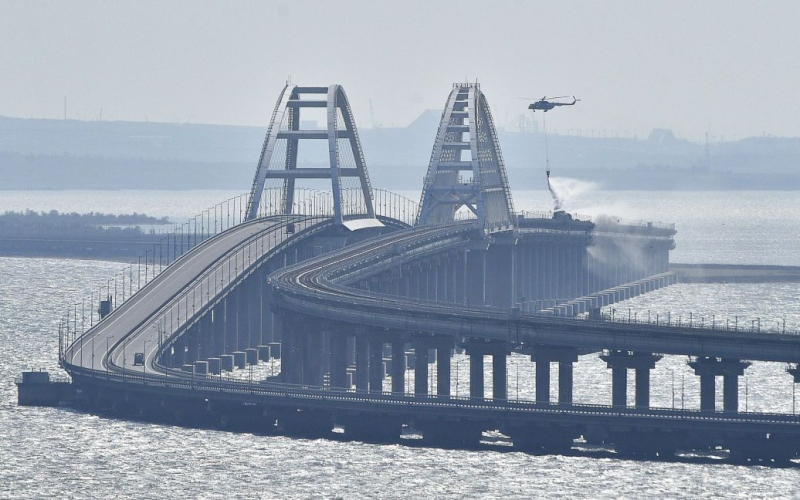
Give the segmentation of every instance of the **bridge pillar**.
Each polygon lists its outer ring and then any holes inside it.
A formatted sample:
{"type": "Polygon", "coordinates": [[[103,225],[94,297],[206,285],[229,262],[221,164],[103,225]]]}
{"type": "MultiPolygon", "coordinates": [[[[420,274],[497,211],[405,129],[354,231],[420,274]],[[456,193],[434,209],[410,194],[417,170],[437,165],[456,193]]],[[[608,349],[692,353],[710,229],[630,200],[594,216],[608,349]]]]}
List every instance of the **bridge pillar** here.
{"type": "Polygon", "coordinates": [[[474,399],[484,399],[484,366],[483,351],[479,352],[468,352],[470,363],[470,397],[474,399]]]}
{"type": "Polygon", "coordinates": [[[391,344],[392,359],[391,368],[392,392],[401,394],[405,393],[405,373],[406,369],[405,350],[405,342],[401,340],[393,340],[391,344]]]}
{"type": "Polygon", "coordinates": [[[411,267],[403,264],[400,268],[400,289],[399,294],[400,296],[411,297],[411,292],[410,288],[411,280],[411,267]]]}
{"type": "Polygon", "coordinates": [[[415,360],[415,373],[414,392],[416,396],[427,396],[428,394],[428,341],[421,339],[416,339],[414,342],[415,360]]]}
{"type": "Polygon", "coordinates": [[[224,327],[224,302],[221,302],[214,306],[212,310],[213,332],[211,352],[211,355],[217,357],[224,353],[225,328],[224,327]]]}
{"type": "Polygon", "coordinates": [[[263,323],[261,303],[263,299],[262,281],[266,278],[262,278],[260,271],[256,271],[248,280],[248,299],[249,304],[248,311],[248,321],[249,343],[249,348],[255,348],[263,343],[263,323]]]}
{"type": "Polygon", "coordinates": [[[305,339],[305,346],[303,360],[303,367],[304,383],[311,386],[320,387],[323,385],[323,335],[318,322],[309,322],[303,336],[305,339]]]}
{"type": "Polygon", "coordinates": [[[179,337],[173,344],[172,361],[172,367],[181,367],[185,364],[186,354],[185,340],[183,337],[179,337]]]}
{"type": "MultiPolygon", "coordinates": [[[[278,316],[278,320],[280,325],[281,339],[281,377],[284,383],[293,384],[300,384],[303,380],[302,374],[303,370],[303,339],[301,338],[303,329],[301,325],[302,321],[296,319],[288,320],[286,311],[282,311],[278,316]]],[[[230,347],[226,346],[226,352],[230,347]]]]}
{"type": "Polygon", "coordinates": [[[369,378],[368,367],[369,363],[368,340],[365,332],[361,331],[355,335],[355,342],[356,390],[360,392],[367,392],[369,385],[369,378]]]}
{"type": "Polygon", "coordinates": [[[198,324],[195,324],[184,334],[186,350],[185,359],[185,364],[193,364],[198,360],[199,340],[198,324]]]}
{"type": "Polygon", "coordinates": [[[211,316],[211,313],[205,313],[200,319],[198,323],[200,334],[200,340],[199,353],[200,359],[204,359],[212,357],[213,331],[213,324],[211,316]]]}
{"type": "Polygon", "coordinates": [[[378,332],[373,332],[369,338],[369,390],[373,393],[383,393],[383,343],[381,334],[378,332]]]}
{"type": "Polygon", "coordinates": [[[465,281],[466,279],[466,252],[456,252],[454,276],[454,302],[458,304],[467,304],[467,290],[465,281]]]}
{"type": "Polygon", "coordinates": [[[504,349],[502,352],[496,352],[492,354],[493,366],[493,376],[492,380],[493,388],[493,399],[498,400],[507,400],[507,354],[504,349]]]}
{"type": "Polygon", "coordinates": [[[648,353],[612,350],[601,357],[612,371],[612,406],[627,407],[627,370],[632,369],[636,370],[635,379],[635,406],[639,408],[648,408],[650,404],[650,372],[655,366],[656,362],[660,360],[663,356],[648,353]]]}
{"type": "Polygon", "coordinates": [[[444,398],[450,398],[451,374],[451,354],[453,347],[453,338],[444,338],[438,340],[436,347],[437,379],[437,396],[444,398]]]}
{"type": "Polygon", "coordinates": [[[550,362],[559,362],[558,382],[559,382],[558,402],[571,404],[573,389],[573,363],[578,361],[577,351],[570,347],[546,345],[536,345],[530,359],[536,363],[536,403],[550,403],[550,362]]]}
{"type": "Polygon", "coordinates": [[[236,327],[236,309],[235,305],[234,294],[230,293],[224,299],[224,313],[223,318],[225,335],[224,333],[224,353],[229,354],[237,350],[236,327]]]}
{"type": "Polygon", "coordinates": [[[347,345],[347,335],[341,331],[336,331],[331,333],[331,360],[330,364],[331,380],[331,387],[337,389],[350,389],[347,385],[347,357],[346,353],[347,345]]]}
{"type": "Polygon", "coordinates": [[[466,264],[465,284],[466,302],[468,305],[481,306],[485,305],[485,291],[486,251],[478,249],[470,249],[466,254],[466,264]]]}
{"type": "Polygon", "coordinates": [[[688,363],[694,370],[696,375],[700,376],[701,406],[701,411],[715,411],[716,407],[715,402],[716,393],[715,380],[717,376],[723,376],[723,409],[727,412],[738,412],[738,379],[752,363],[734,359],[724,359],[712,357],[699,357],[688,363]]]}
{"type": "Polygon", "coordinates": [[[492,379],[493,399],[507,399],[507,358],[508,350],[506,342],[485,342],[478,340],[467,341],[466,352],[470,358],[470,398],[484,398],[484,355],[492,355],[492,379]]]}

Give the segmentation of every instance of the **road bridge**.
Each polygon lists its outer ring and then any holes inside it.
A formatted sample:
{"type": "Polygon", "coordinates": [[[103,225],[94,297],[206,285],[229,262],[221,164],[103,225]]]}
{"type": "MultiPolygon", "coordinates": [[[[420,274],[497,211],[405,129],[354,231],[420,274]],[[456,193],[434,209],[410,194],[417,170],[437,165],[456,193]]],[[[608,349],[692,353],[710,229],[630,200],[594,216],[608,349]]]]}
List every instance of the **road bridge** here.
{"type": "Polygon", "coordinates": [[[675,227],[604,219],[592,221],[573,214],[514,213],[486,100],[475,85],[455,86],[436,141],[421,206],[371,187],[347,100],[341,87],[286,87],[277,103],[250,195],[205,212],[144,259],[144,280],[140,267],[76,308],[62,320],[60,361],[81,391],[80,405],[168,421],[232,426],[327,437],[338,424],[350,438],[393,442],[412,429],[434,446],[476,446],[484,431],[500,430],[519,450],[566,452],[577,438],[606,443],[622,455],[672,457],[676,451],[724,448],[737,460],[787,461],[800,451],[800,417],[739,411],[738,382],[751,361],[800,362],[800,335],[699,327],[695,324],[645,323],[601,317],[599,308],[675,282],[668,265],[675,227]],[[688,410],[653,408],[650,404],[650,372],[665,354],[687,355],[701,382],[701,408],[688,410]],[[579,354],[599,353],[611,371],[612,399],[604,407],[573,402],[573,375],[579,354]],[[508,398],[507,357],[512,353],[529,355],[536,367],[535,394],[508,398]],[[308,168],[297,162],[298,142],[327,140],[329,169],[308,168]],[[457,349],[469,357],[469,397],[451,394],[452,356],[457,349]],[[328,125],[325,131],[300,133],[299,111],[324,107],[328,125]],[[264,378],[230,378],[257,365],[279,360],[279,372],[264,378]],[[487,182],[473,180],[467,197],[451,173],[468,165],[487,182]],[[330,194],[296,185],[311,176],[332,182],[330,194]],[[550,397],[550,363],[558,363],[558,397],[550,397]],[[635,405],[627,405],[628,369],[635,372],[635,405]],[[715,378],[723,377],[723,409],[715,408],[715,378]],[[485,356],[491,356],[491,397],[486,397],[485,356]],[[446,151],[464,151],[457,162],[446,151]],[[390,379],[391,391],[384,391],[384,379],[390,379]],[[413,371],[413,387],[405,382],[413,371]]]}

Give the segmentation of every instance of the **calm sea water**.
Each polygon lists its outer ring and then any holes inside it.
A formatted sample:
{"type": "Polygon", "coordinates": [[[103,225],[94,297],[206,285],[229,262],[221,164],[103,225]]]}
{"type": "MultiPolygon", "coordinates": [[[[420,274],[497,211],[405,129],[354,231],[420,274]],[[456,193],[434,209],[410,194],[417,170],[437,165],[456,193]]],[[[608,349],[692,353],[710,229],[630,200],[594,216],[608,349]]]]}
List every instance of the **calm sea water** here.
{"type": "MultiPolygon", "coordinates": [[[[683,497],[800,498],[800,469],[648,462],[476,451],[457,451],[228,433],[108,419],[63,409],[17,407],[13,378],[26,368],[44,368],[56,372],[56,323],[60,313],[87,290],[95,289],[122,266],[118,263],[76,260],[0,258],[0,343],[3,360],[0,371],[0,498],[72,497],[81,498],[157,498],[185,496],[210,498],[345,497],[564,497],[618,498],[683,497]]],[[[677,222],[679,234],[674,261],[785,264],[800,265],[800,206],[797,193],[585,193],[574,195],[575,211],[608,210],[630,218],[652,218],[677,222]]],[[[707,321],[738,316],[742,325],[759,316],[763,325],[800,329],[800,284],[760,284],[756,285],[678,285],[616,305],[617,314],[687,316],[689,311],[707,321]]],[[[0,192],[0,210],[48,209],[121,213],[135,211],[184,218],[234,193],[216,191],[190,192],[67,192],[0,192]]],[[[782,364],[754,363],[742,383],[740,399],[749,410],[792,412],[792,383],[782,364]]],[[[698,385],[682,356],[668,356],[653,371],[652,401],[655,406],[698,407],[698,385]]],[[[584,403],[610,402],[610,373],[596,356],[583,356],[575,371],[575,399],[584,403]]],[[[508,372],[509,396],[532,397],[534,368],[525,357],[511,356],[508,372]]],[[[547,209],[547,193],[533,192],[516,198],[517,209],[547,209]]],[[[460,394],[468,394],[468,362],[461,357],[453,368],[461,374],[456,388],[460,394]]]]}

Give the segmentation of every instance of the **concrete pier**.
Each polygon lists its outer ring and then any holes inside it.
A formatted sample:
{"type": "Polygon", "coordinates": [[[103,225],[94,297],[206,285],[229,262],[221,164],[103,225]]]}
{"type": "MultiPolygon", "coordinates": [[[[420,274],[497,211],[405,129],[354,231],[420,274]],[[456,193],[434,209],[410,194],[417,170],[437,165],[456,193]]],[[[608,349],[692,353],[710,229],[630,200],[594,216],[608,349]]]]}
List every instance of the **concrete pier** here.
{"type": "Polygon", "coordinates": [[[612,350],[601,356],[612,371],[612,406],[627,407],[627,369],[635,369],[635,408],[650,408],[650,370],[654,369],[656,363],[663,357],[655,354],[638,352],[612,350]]]}
{"type": "Polygon", "coordinates": [[[531,360],[536,363],[535,387],[536,391],[536,403],[550,403],[550,363],[555,362],[559,363],[559,386],[558,403],[572,403],[573,383],[573,363],[578,362],[577,349],[559,346],[539,345],[533,347],[531,360]]]}
{"type": "Polygon", "coordinates": [[[727,359],[708,357],[698,357],[688,363],[700,378],[701,411],[715,411],[716,407],[715,401],[716,395],[715,379],[719,376],[723,376],[723,410],[727,412],[738,412],[738,379],[752,363],[734,359],[727,359]]]}

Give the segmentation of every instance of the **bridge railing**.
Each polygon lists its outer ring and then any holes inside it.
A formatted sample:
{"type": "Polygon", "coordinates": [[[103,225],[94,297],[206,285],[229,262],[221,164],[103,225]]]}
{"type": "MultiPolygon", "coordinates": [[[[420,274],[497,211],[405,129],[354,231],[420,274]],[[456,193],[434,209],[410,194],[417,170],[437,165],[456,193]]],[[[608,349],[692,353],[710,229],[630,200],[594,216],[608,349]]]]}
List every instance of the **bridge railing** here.
{"type": "Polygon", "coordinates": [[[729,318],[719,318],[715,315],[695,314],[674,314],[670,311],[665,312],[648,310],[640,313],[632,308],[622,309],[606,306],[602,311],[600,320],[621,324],[632,324],[673,327],[691,329],[700,329],[710,331],[717,331],[751,333],[765,333],[795,335],[800,335],[800,328],[787,328],[786,317],[779,320],[763,320],[759,317],[754,318],[734,316],[733,321],[729,318]]]}

